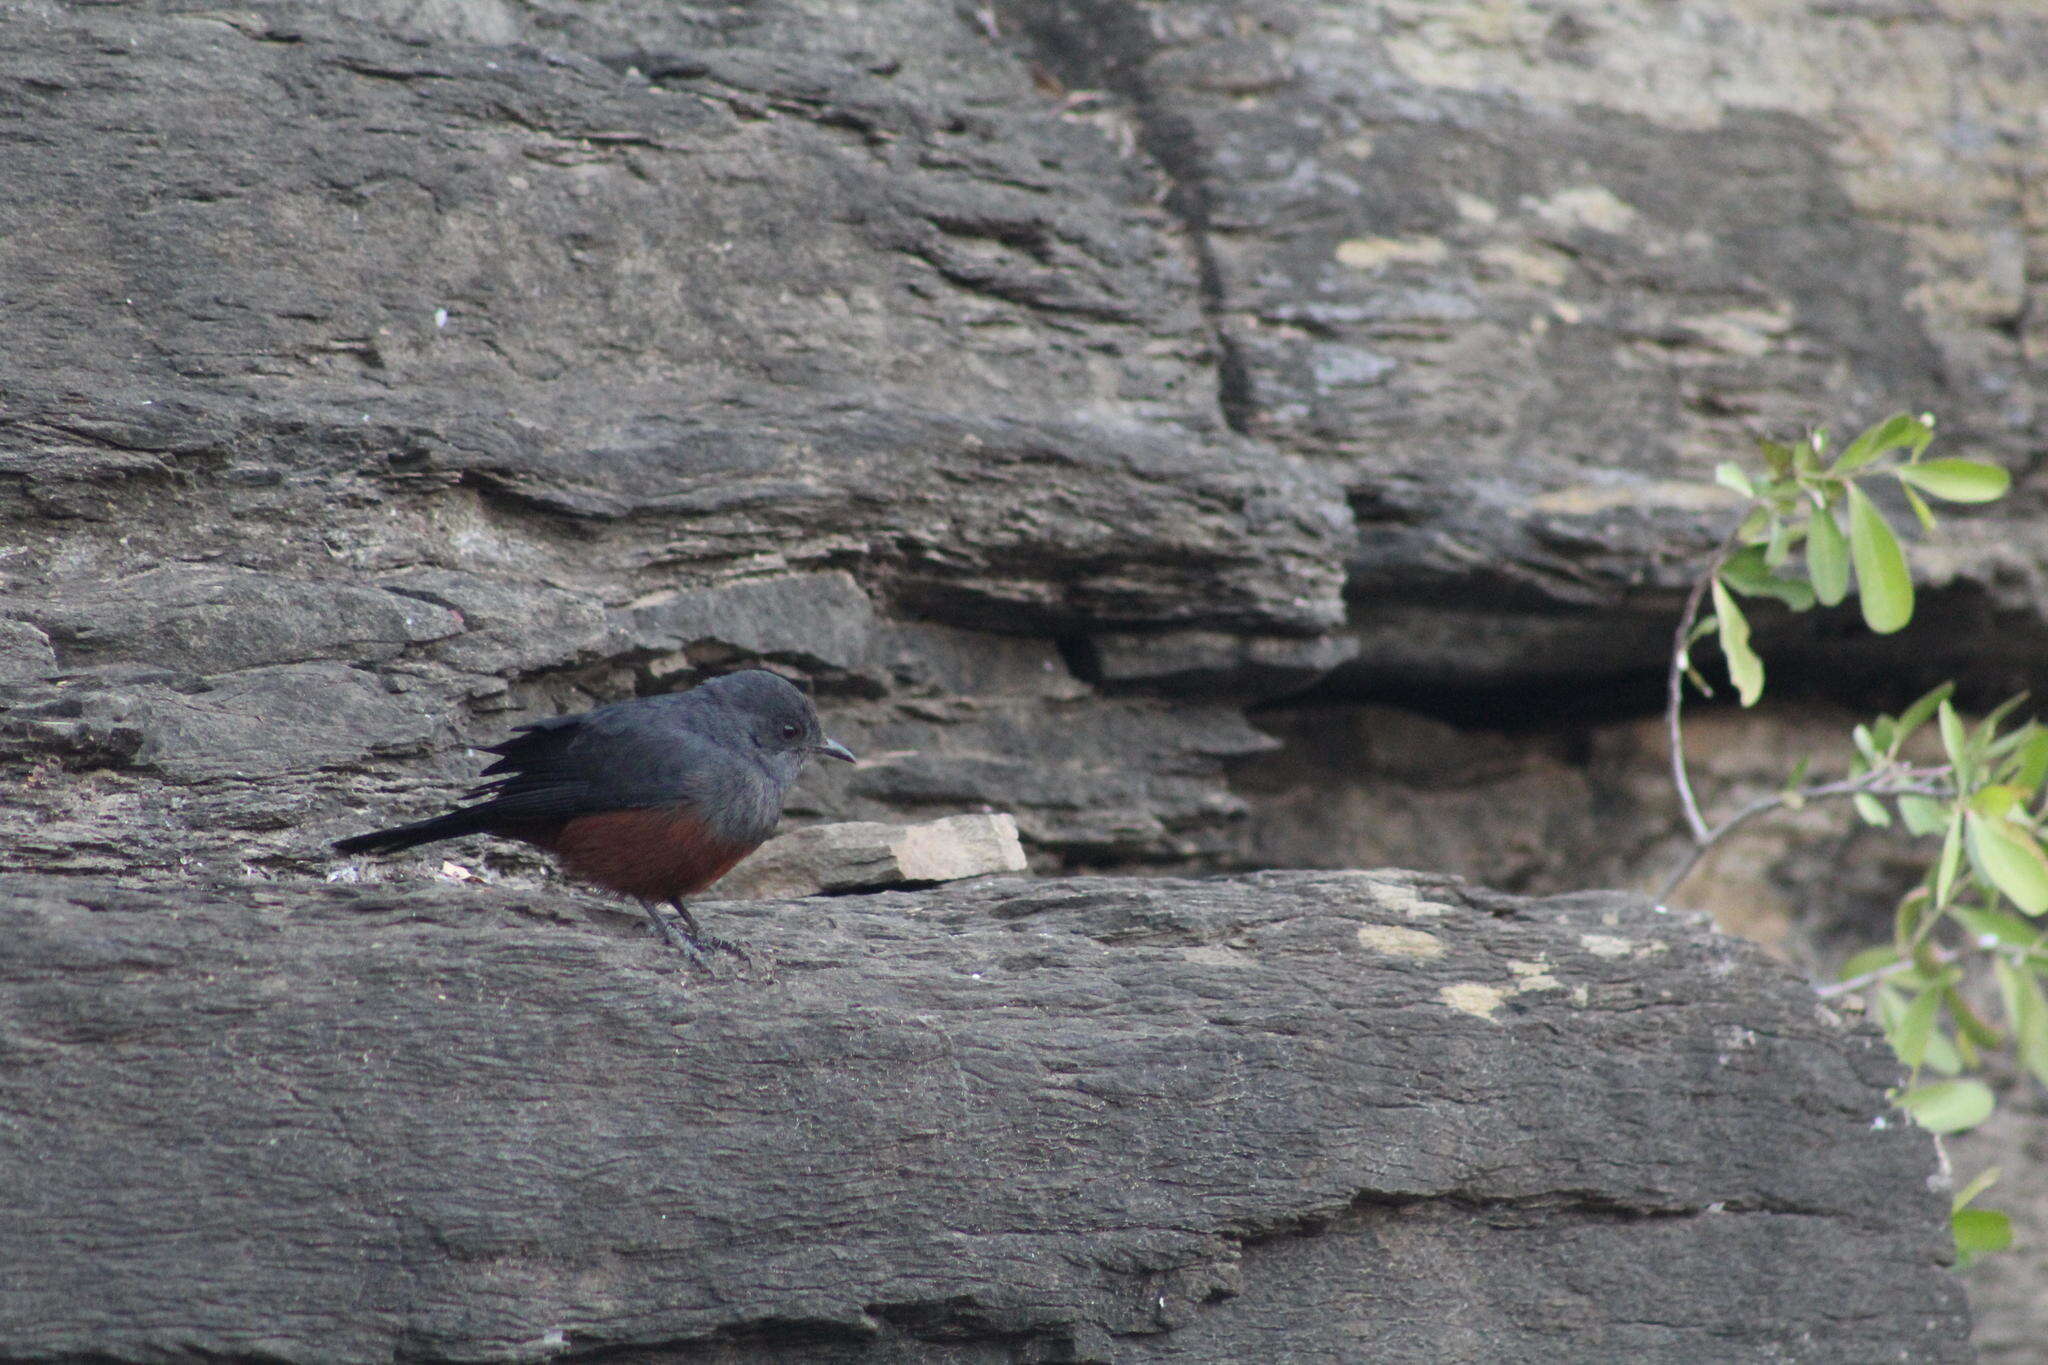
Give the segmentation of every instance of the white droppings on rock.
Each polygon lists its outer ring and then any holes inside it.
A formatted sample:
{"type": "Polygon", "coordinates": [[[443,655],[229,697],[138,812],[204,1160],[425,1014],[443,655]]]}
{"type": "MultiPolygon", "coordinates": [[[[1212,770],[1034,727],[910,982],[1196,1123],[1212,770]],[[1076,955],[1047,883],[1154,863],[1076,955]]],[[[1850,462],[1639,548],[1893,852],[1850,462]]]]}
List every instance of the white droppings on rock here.
{"type": "Polygon", "coordinates": [[[1628,957],[1635,954],[1641,945],[1637,941],[1611,935],[1587,933],[1580,936],[1580,946],[1596,957],[1608,960],[1628,957]]]}
{"type": "Polygon", "coordinates": [[[1410,883],[1379,877],[1367,877],[1381,902],[1389,909],[1397,911],[1409,919],[1442,918],[1447,912],[1449,907],[1422,896],[1410,883]]]}
{"type": "Polygon", "coordinates": [[[1428,932],[1403,926],[1367,924],[1357,928],[1356,936],[1360,945],[1370,951],[1401,957],[1434,958],[1443,956],[1446,950],[1441,940],[1428,932]]]}
{"type": "Polygon", "coordinates": [[[1335,255],[1338,262],[1353,269],[1373,270],[1398,261],[1428,264],[1442,261],[1448,254],[1447,246],[1441,239],[1432,237],[1364,237],[1345,240],[1337,245],[1335,255]]]}
{"type": "Polygon", "coordinates": [[[1636,210],[1605,187],[1596,185],[1567,187],[1543,198],[1525,197],[1522,206],[1553,227],[1590,229],[1615,234],[1626,232],[1639,217],[1636,210]]]}
{"type": "Polygon", "coordinates": [[[1510,993],[1498,987],[1475,982],[1461,982],[1439,988],[1440,1001],[1451,1008],[1491,1022],[1497,1022],[1492,1015],[1510,993]]]}

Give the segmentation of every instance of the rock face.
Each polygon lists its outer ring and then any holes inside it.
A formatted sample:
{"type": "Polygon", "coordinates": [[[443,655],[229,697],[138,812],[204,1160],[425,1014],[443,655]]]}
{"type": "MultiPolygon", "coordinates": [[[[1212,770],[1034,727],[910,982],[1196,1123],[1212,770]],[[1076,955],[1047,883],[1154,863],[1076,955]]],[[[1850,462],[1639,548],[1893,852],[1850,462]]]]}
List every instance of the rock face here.
{"type": "Polygon", "coordinates": [[[864,747],[895,751],[828,795],[848,815],[1000,802],[1055,856],[1182,856],[1220,849],[1221,760],[1268,744],[1232,707],[1187,721],[1145,698],[1086,708],[1058,647],[1067,634],[1171,627],[1216,642],[1202,656],[1300,686],[1344,653],[1315,638],[1337,626],[1350,515],[1337,482],[1229,432],[1193,388],[1210,382],[1205,322],[1150,173],[1034,94],[1022,68],[942,7],[909,5],[848,27],[817,53],[796,18],[720,33],[720,7],[582,33],[580,54],[423,38],[366,15],[31,12],[6,21],[20,150],[8,177],[6,275],[31,326],[2,360],[7,521],[24,550],[6,565],[11,751],[108,773],[102,801],[72,789],[13,818],[125,827],[134,862],[306,865],[345,808],[331,771],[371,769],[394,795],[460,767],[451,746],[502,732],[503,712],[657,690],[735,657],[773,662],[815,676],[864,747]],[[166,784],[263,781],[261,803],[166,800],[166,784]],[[1115,746],[1127,773],[1097,772],[1104,734],[1151,732],[1115,746]],[[915,30],[930,37],[915,59],[888,58],[915,30]],[[279,138],[241,136],[259,116],[279,138]]]}
{"type": "Polygon", "coordinates": [[[706,982],[646,938],[609,938],[549,917],[561,904],[469,887],[404,892],[173,884],[176,897],[84,878],[23,879],[0,891],[10,932],[0,940],[0,1314],[10,1358],[512,1359],[622,1352],[644,1359],[813,1360],[1965,1360],[1967,1326],[1959,1286],[1942,1268],[1944,1196],[1927,1188],[1930,1139],[1885,1117],[1896,1066],[1875,1033],[1818,1009],[1807,987],[1737,941],[1623,895],[1516,900],[1413,874],[1273,874],[1218,881],[991,881],[919,893],[711,906],[706,916],[774,962],[772,980],[706,982]]]}
{"type": "MultiPolygon", "coordinates": [[[[1748,452],[1748,436],[1908,407],[1947,414],[1953,439],[2028,467],[2039,441],[2044,156],[2037,96],[2048,84],[2043,16],[1857,5],[1689,3],[1672,12],[1598,0],[1514,11],[1474,4],[1127,3],[1122,0],[1019,0],[994,7],[1063,86],[1109,92],[1167,178],[1198,255],[1219,349],[1220,399],[1231,424],[1340,477],[1360,525],[1347,565],[1357,682],[1389,689],[1525,687],[1542,679],[1623,674],[1666,656],[1670,588],[1688,578],[1692,538],[1723,515],[1701,475],[1711,461],[1748,452]]],[[[2043,532],[2033,492],[1987,542],[1955,545],[1944,569],[2040,626],[2043,532]],[[1989,588],[2022,562],[2028,587],[1989,588]]],[[[1956,630],[1933,667],[2028,666],[1977,631],[1956,630]]]]}
{"type": "MultiPolygon", "coordinates": [[[[5,755],[31,774],[0,802],[25,867],[313,871],[362,805],[425,807],[518,715],[666,688],[733,661],[771,662],[814,678],[848,733],[889,757],[816,787],[812,813],[860,820],[1010,810],[1042,867],[1256,863],[1228,766],[1272,748],[1243,707],[1306,687],[1540,715],[1560,691],[1591,698],[1660,659],[1677,588],[1721,512],[1704,473],[1756,433],[1907,404],[1941,410],[1957,442],[2023,464],[2035,405],[2039,188],[2042,19],[1698,6],[1695,26],[1666,32],[1626,6],[1584,4],[1495,33],[1457,7],[902,1],[854,7],[493,3],[12,8],[0,22],[9,170],[0,180],[0,291],[11,322],[0,377],[0,653],[5,755]],[[1824,55],[1826,42],[1896,60],[1907,84],[1824,55]]],[[[2041,655],[2043,522],[2024,480],[2007,522],[1929,548],[1951,607],[1914,640],[1846,667],[1830,639],[1830,678],[1962,670],[1985,687],[2031,676],[2041,655]]]]}
{"type": "MultiPolygon", "coordinates": [[[[1757,616],[1776,678],[1850,706],[1951,674],[1980,696],[2048,682],[2048,535],[2038,463],[2048,212],[2048,18],[2007,5],[1580,0],[1529,9],[1437,1],[722,1],[358,0],[320,6],[25,3],[0,16],[0,874],[119,878],[183,905],[182,885],[269,881],[285,905],[337,874],[329,840],[438,808],[513,724],[761,663],[805,680],[862,766],[808,776],[793,821],[909,823],[1008,812],[1040,873],[1399,864],[1458,870],[1516,891],[1653,883],[1672,855],[1672,809],[1645,709],[1687,574],[1728,513],[1707,472],[1758,435],[1932,407],[1949,449],[2009,463],[2014,497],[1918,546],[1925,626],[1889,642],[1757,616]]],[[[1843,863],[1829,832],[1794,821],[1791,842],[1726,849],[1694,902],[1754,914],[1880,897],[1896,868],[1843,863]]],[[[532,891],[545,866],[525,850],[475,841],[447,851],[464,875],[532,891]]],[[[1693,734],[1743,751],[1716,770],[1772,790],[1757,730],[1702,720],[1693,734]]],[[[1507,1207],[1483,1201],[1436,1215],[1499,1231],[1507,1207]]],[[[1395,1216],[1371,1203],[1343,1215],[1369,1241],[1395,1216]]],[[[1336,1245],[1257,1233],[1276,1258],[1336,1245]]],[[[414,880],[441,849],[366,874],[414,880]]]]}

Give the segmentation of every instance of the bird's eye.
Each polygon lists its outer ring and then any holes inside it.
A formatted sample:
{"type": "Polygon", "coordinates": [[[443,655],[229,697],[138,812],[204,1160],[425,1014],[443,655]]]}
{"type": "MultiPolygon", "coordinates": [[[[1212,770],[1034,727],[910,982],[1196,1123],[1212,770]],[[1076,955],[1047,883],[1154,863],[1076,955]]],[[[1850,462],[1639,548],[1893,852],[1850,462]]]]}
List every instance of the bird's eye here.
{"type": "Polygon", "coordinates": [[[795,740],[803,734],[803,727],[794,723],[784,725],[781,729],[781,736],[786,740],[795,740]]]}

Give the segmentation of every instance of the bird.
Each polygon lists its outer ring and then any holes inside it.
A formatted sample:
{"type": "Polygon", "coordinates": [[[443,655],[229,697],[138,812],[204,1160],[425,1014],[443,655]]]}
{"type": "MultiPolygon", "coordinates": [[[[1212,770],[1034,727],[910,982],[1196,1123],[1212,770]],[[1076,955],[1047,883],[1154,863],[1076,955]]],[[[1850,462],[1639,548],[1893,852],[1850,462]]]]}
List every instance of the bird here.
{"type": "Polygon", "coordinates": [[[636,699],[517,726],[512,737],[485,750],[498,756],[459,807],[428,819],[338,840],[332,847],[344,854],[387,853],[478,832],[521,841],[553,854],[570,877],[638,900],[662,938],[707,972],[709,951],[725,951],[751,962],[744,948],[703,932],[683,900],[711,885],[765,841],[776,827],[788,792],[813,754],[853,763],[856,755],[825,734],[811,701],[781,675],[752,668],[718,676],[686,691],[636,699]],[[661,902],[675,909],[675,923],[658,911],[661,902]]]}

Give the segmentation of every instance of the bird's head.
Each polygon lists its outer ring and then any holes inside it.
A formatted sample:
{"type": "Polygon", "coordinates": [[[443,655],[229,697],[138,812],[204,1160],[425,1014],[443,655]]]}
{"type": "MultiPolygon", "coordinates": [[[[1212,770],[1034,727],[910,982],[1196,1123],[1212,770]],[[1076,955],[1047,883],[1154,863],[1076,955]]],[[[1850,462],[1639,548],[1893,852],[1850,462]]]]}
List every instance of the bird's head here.
{"type": "Polygon", "coordinates": [[[795,760],[795,767],[814,754],[854,763],[855,755],[845,746],[825,735],[812,701],[787,680],[766,670],[746,670],[711,679],[698,689],[734,714],[749,742],[770,759],[795,760]]]}

